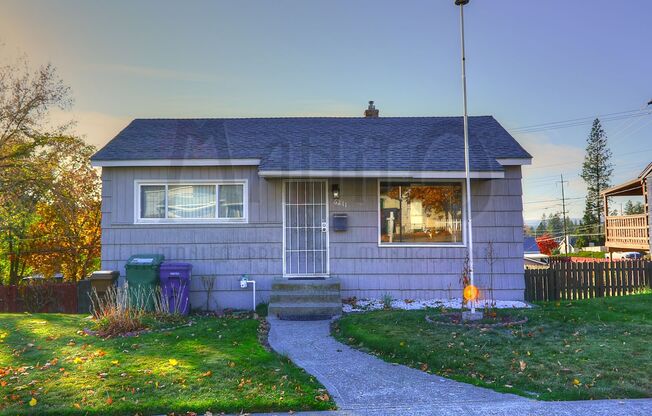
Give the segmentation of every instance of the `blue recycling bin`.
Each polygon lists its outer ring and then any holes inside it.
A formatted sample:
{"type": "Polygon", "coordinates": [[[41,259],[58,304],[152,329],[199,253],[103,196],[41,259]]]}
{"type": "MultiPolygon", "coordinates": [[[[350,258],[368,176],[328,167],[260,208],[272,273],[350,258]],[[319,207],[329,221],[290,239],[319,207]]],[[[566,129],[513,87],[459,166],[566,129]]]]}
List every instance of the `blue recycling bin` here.
{"type": "Polygon", "coordinates": [[[162,262],[160,269],[160,283],[162,294],[167,304],[170,313],[186,315],[190,312],[189,294],[192,266],[190,263],[162,262]]]}

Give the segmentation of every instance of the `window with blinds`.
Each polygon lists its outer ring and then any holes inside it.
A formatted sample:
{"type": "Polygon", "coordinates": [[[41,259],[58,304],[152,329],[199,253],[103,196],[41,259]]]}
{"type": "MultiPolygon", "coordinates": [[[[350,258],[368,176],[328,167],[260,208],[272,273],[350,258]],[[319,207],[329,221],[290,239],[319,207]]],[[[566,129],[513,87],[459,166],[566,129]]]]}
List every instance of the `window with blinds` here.
{"type": "Polygon", "coordinates": [[[161,223],[178,222],[191,222],[195,221],[204,222],[247,222],[247,216],[247,183],[244,181],[197,183],[190,182],[158,183],[137,183],[137,197],[136,222],[157,222],[161,223]]]}

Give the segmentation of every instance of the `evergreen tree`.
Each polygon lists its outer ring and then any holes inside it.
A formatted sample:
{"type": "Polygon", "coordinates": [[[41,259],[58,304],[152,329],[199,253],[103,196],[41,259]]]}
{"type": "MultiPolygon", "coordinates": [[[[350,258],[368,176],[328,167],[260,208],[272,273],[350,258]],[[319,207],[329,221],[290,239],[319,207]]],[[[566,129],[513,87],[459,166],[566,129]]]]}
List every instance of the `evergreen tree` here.
{"type": "Polygon", "coordinates": [[[578,229],[579,223],[576,221],[574,221],[567,217],[567,226],[568,232],[569,234],[573,234],[576,233],[577,227],[578,229]]]}
{"type": "Polygon", "coordinates": [[[547,230],[549,233],[555,236],[560,236],[564,232],[563,226],[563,222],[561,217],[561,213],[558,212],[553,214],[548,217],[547,230]]]}
{"type": "Polygon", "coordinates": [[[633,204],[631,200],[629,200],[625,203],[624,210],[624,215],[632,215],[633,208],[633,204]]]}
{"type": "Polygon", "coordinates": [[[542,216],[542,219],[538,226],[536,228],[536,235],[539,236],[543,235],[546,232],[547,228],[547,223],[546,216],[545,212],[542,216]]]}
{"type": "Polygon", "coordinates": [[[644,207],[642,203],[643,202],[638,202],[634,203],[630,200],[628,200],[625,205],[624,208],[624,215],[633,215],[640,214],[644,213],[644,207]]]}
{"type": "Polygon", "coordinates": [[[607,138],[606,134],[601,125],[600,121],[596,118],[593,123],[590,134],[587,140],[586,155],[583,163],[581,176],[587,186],[587,191],[586,204],[583,219],[583,223],[587,225],[595,225],[591,229],[592,233],[598,232],[600,224],[603,218],[603,206],[600,192],[609,187],[613,168],[611,161],[612,153],[608,147],[607,138]]]}

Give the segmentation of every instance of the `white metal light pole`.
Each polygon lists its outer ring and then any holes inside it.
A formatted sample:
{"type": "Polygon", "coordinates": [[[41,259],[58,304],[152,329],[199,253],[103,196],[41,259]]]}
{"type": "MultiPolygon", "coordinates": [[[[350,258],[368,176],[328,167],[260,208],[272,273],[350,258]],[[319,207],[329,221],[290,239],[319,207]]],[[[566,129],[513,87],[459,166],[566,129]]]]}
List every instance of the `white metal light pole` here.
{"type": "MultiPolygon", "coordinates": [[[[470,168],[469,149],[468,117],[467,102],[466,70],[465,59],[464,11],[464,5],[469,4],[469,0],[455,0],[455,5],[460,7],[461,44],[462,81],[463,87],[463,104],[464,146],[465,168],[466,190],[466,206],[467,228],[468,253],[469,263],[470,284],[474,287],[474,259],[473,248],[472,225],[471,194],[470,168]]],[[[475,298],[471,302],[471,313],[475,314],[475,298]]]]}

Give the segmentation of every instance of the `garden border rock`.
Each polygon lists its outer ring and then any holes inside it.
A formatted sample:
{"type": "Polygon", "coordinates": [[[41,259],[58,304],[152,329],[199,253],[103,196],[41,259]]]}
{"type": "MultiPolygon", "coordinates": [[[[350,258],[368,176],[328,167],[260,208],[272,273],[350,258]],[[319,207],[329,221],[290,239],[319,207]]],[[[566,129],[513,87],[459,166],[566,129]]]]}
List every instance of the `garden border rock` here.
{"type": "Polygon", "coordinates": [[[168,332],[182,328],[186,327],[190,327],[195,324],[195,320],[189,320],[188,322],[175,326],[163,328],[158,328],[154,329],[148,328],[136,331],[127,332],[122,334],[110,336],[101,336],[99,331],[95,331],[84,327],[83,332],[87,335],[97,336],[102,339],[121,338],[135,337],[146,334],[151,333],[164,332],[168,332]]]}
{"type": "Polygon", "coordinates": [[[425,319],[429,324],[451,325],[460,327],[483,328],[498,328],[509,327],[517,325],[521,325],[528,322],[528,318],[526,317],[518,321],[508,322],[500,322],[492,324],[484,324],[480,323],[476,324],[461,321],[460,323],[449,322],[445,322],[434,320],[428,315],[425,315],[425,319]]]}

